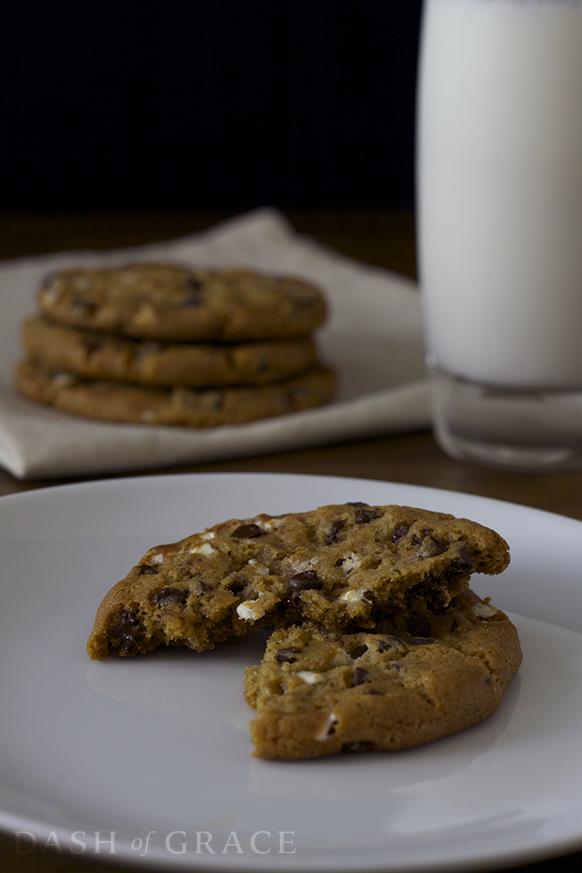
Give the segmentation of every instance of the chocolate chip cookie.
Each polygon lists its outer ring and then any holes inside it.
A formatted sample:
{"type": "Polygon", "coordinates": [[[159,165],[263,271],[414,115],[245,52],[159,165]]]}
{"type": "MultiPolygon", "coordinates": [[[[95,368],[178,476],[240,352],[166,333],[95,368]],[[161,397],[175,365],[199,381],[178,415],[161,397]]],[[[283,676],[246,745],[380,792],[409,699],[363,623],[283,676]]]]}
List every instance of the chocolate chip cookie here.
{"type": "Polygon", "coordinates": [[[23,345],[31,357],[50,370],[71,372],[91,379],[120,381],[150,386],[194,387],[203,388],[222,386],[257,385],[283,380],[311,368],[318,362],[315,344],[311,336],[287,340],[258,341],[232,344],[204,343],[170,343],[128,339],[109,334],[72,328],[41,318],[31,318],[25,322],[22,333],[23,345]]]}
{"type": "Polygon", "coordinates": [[[118,268],[70,269],[54,273],[44,280],[38,296],[40,309],[50,320],[78,328],[108,332],[141,339],[175,341],[242,341],[305,336],[321,325],[326,317],[326,300],[318,288],[298,278],[282,276],[274,277],[243,269],[207,270],[172,264],[137,263],[118,268]]]}
{"type": "Polygon", "coordinates": [[[246,669],[245,698],[256,710],[256,717],[250,726],[257,757],[283,759],[309,758],[347,752],[394,751],[430,742],[478,723],[496,711],[521,662],[521,649],[516,629],[505,614],[480,599],[470,589],[454,598],[444,610],[418,607],[405,616],[395,616],[383,621],[381,632],[335,633],[305,625],[276,630],[268,641],[262,665],[246,669]]]}
{"type": "Polygon", "coordinates": [[[230,637],[243,635],[261,626],[312,623],[334,632],[373,629],[395,616],[405,615],[421,606],[438,613],[467,588],[472,573],[499,574],[509,563],[508,545],[499,534],[479,524],[447,514],[400,506],[372,506],[362,503],[323,506],[309,512],[228,520],[176,543],[151,548],[129,574],[109,591],[100,605],[87,648],[92,659],[140,654],[162,645],[184,645],[201,652],[230,637]]]}
{"type": "Polygon", "coordinates": [[[208,389],[184,387],[158,388],[106,380],[88,380],[68,371],[53,371],[30,359],[25,359],[16,369],[15,384],[18,391],[29,399],[54,406],[59,410],[88,418],[111,422],[201,428],[240,424],[291,413],[323,405],[332,399],[335,389],[335,372],[322,364],[312,367],[296,376],[278,382],[251,386],[225,386],[208,389]]]}

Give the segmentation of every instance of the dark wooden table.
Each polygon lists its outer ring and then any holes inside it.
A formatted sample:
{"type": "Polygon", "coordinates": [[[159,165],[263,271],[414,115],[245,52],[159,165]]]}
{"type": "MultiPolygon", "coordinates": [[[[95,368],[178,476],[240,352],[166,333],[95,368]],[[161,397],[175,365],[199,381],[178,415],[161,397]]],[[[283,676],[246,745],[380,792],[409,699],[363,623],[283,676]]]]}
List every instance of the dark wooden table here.
{"type": "MultiPolygon", "coordinates": [[[[487,470],[453,461],[441,452],[428,431],[329,445],[322,447],[172,468],[172,472],[248,471],[349,476],[430,486],[506,500],[582,519],[582,473],[551,475],[514,474],[487,470]]],[[[200,230],[228,216],[219,212],[183,214],[170,213],[62,216],[0,215],[0,257],[5,258],[64,249],[117,247],[170,238],[200,230]]],[[[408,212],[291,212],[287,215],[296,229],[359,259],[415,277],[414,216],[408,212]]],[[[77,858],[49,852],[16,853],[13,835],[0,836],[0,873],[68,873],[77,869],[110,870],[112,866],[94,862],[84,856],[77,858]]],[[[581,852],[518,868],[529,873],[579,873],[582,868],[581,852]]],[[[18,481],[6,472],[0,471],[0,495],[51,486],[53,481],[18,481]]],[[[170,470],[149,470],[152,475],[170,470]]]]}

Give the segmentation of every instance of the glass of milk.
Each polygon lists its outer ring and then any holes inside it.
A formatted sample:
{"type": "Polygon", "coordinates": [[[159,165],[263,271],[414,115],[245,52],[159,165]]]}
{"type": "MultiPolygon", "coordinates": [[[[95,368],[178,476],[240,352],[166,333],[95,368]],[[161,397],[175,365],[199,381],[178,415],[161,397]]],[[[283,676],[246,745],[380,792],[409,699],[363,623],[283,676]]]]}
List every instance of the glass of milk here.
{"type": "Polygon", "coordinates": [[[550,472],[582,468],[582,0],[424,0],[419,77],[417,173],[419,268],[425,318],[428,363],[433,389],[435,437],[444,450],[457,459],[515,470],[550,472]]]}

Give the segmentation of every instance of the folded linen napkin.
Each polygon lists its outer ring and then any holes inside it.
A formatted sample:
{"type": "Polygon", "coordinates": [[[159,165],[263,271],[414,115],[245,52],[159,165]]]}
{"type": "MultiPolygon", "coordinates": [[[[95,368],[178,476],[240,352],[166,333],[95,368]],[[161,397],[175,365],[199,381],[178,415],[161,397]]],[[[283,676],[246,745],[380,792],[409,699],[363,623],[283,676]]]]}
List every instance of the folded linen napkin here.
{"type": "Polygon", "coordinates": [[[207,231],[171,241],[103,252],[75,251],[17,259],[0,265],[0,464],[18,478],[55,478],[144,469],[277,451],[425,427],[429,425],[429,391],[425,371],[419,295],[412,280],[353,260],[295,232],[281,213],[265,207],[222,223],[207,231]],[[47,272],[72,266],[118,265],[137,260],[164,260],[206,266],[247,266],[268,272],[296,274],[321,285],[331,306],[328,321],[317,334],[321,358],[338,370],[339,380],[337,399],[328,406],[246,424],[198,430],[181,428],[104,423],[73,416],[17,396],[11,384],[15,363],[23,357],[19,336],[22,320],[37,311],[36,288],[47,272]]]}

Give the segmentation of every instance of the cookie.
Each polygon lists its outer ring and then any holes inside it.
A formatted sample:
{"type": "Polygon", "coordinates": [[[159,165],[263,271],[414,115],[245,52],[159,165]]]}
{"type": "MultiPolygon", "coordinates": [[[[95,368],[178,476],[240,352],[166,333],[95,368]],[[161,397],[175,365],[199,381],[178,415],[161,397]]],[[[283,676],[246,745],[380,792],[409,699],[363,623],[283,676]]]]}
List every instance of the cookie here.
{"type": "Polygon", "coordinates": [[[18,366],[15,375],[15,385],[18,391],[29,399],[51,405],[63,411],[88,418],[111,422],[203,428],[246,423],[320,406],[332,400],[335,388],[335,374],[331,369],[321,365],[316,366],[295,377],[275,383],[252,386],[218,387],[212,389],[176,388],[152,388],[107,380],[88,380],[69,372],[48,370],[33,360],[27,359],[18,366]]]}
{"type": "Polygon", "coordinates": [[[260,341],[232,344],[186,343],[158,343],[130,339],[67,327],[43,318],[31,318],[24,323],[22,335],[24,346],[30,356],[49,369],[67,371],[92,379],[121,381],[151,386],[170,386],[207,387],[263,384],[282,380],[304,371],[318,363],[314,341],[309,337],[276,341],[260,341]]]}
{"type": "Polygon", "coordinates": [[[46,278],[38,294],[39,309],[51,320],[78,328],[109,332],[135,338],[171,341],[243,341],[265,339],[279,339],[307,335],[322,324],[326,315],[326,304],[322,291],[305,281],[291,277],[272,277],[244,269],[206,270],[171,264],[141,263],[118,268],[70,269],[54,273],[46,278]]]}
{"type": "Polygon", "coordinates": [[[307,626],[276,630],[268,641],[262,665],[245,670],[245,698],[257,711],[250,727],[256,757],[297,760],[346,752],[394,751],[425,744],[483,721],[496,711],[522,660],[518,633],[505,614],[479,598],[470,589],[455,598],[445,610],[436,613],[422,608],[412,615],[385,620],[381,632],[334,633],[307,626]]]}
{"type": "Polygon", "coordinates": [[[441,513],[401,506],[369,506],[359,503],[326,506],[307,512],[229,520],[173,544],[151,548],[127,576],[110,590],[99,607],[87,648],[92,659],[102,659],[112,655],[127,656],[146,652],[160,645],[185,645],[199,651],[213,647],[219,641],[268,625],[287,625],[310,622],[335,631],[374,627],[388,616],[407,613],[419,603],[438,612],[467,587],[472,573],[500,573],[509,563],[508,545],[499,534],[474,522],[441,513]]]}

